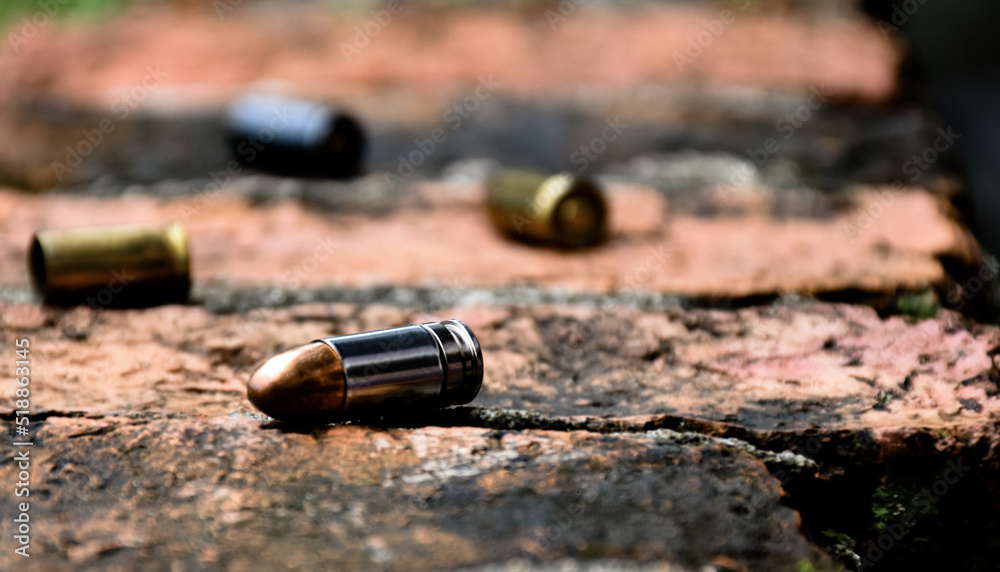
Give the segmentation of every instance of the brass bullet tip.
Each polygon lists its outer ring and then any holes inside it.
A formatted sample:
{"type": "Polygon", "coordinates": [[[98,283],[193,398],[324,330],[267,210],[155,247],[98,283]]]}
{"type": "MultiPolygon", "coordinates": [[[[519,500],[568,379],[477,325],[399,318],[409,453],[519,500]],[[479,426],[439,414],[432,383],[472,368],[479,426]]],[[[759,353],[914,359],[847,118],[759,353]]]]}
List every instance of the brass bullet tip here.
{"type": "Polygon", "coordinates": [[[345,384],[344,373],[339,359],[327,344],[316,341],[283,352],[268,359],[252,374],[247,386],[248,397],[252,404],[263,412],[275,418],[307,421],[336,415],[342,411],[345,397],[345,384]]]}
{"type": "Polygon", "coordinates": [[[480,344],[469,327],[456,319],[422,324],[345,336],[324,338],[283,352],[267,360],[252,374],[247,386],[248,398],[260,411],[279,419],[296,422],[319,422],[356,418],[418,408],[439,408],[471,402],[479,392],[483,378],[483,362],[480,344]]]}

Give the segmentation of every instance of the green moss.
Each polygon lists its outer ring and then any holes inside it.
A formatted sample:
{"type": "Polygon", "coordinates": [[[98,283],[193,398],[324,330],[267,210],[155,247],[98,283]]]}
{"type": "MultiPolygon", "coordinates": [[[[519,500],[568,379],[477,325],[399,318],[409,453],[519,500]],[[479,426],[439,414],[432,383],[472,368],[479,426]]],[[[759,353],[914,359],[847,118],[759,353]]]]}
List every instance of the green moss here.
{"type": "Polygon", "coordinates": [[[881,410],[888,410],[888,404],[893,400],[895,396],[893,392],[884,390],[882,390],[877,393],[875,400],[876,401],[874,409],[881,410]]]}
{"type": "Polygon", "coordinates": [[[795,567],[796,572],[816,572],[816,567],[808,560],[804,559],[796,562],[795,567]]]}
{"type": "Polygon", "coordinates": [[[936,293],[931,287],[920,292],[898,294],[895,300],[895,308],[898,313],[911,316],[918,319],[927,319],[935,316],[939,306],[939,302],[936,293]]]}
{"type": "Polygon", "coordinates": [[[822,532],[825,539],[821,544],[828,552],[838,560],[843,561],[851,561],[856,543],[855,539],[846,534],[839,533],[831,529],[827,529],[822,532]]]}
{"type": "Polygon", "coordinates": [[[887,481],[872,494],[872,512],[876,530],[880,533],[885,532],[889,525],[900,522],[902,515],[906,513],[917,519],[931,519],[937,516],[937,506],[931,503],[929,511],[927,504],[918,505],[917,500],[921,498],[922,486],[918,483],[903,479],[896,479],[891,483],[887,481]]]}
{"type": "Polygon", "coordinates": [[[905,509],[901,501],[901,497],[897,492],[885,487],[876,490],[872,499],[872,513],[875,520],[875,527],[878,532],[884,532],[886,528],[896,516],[901,515],[905,509]]]}

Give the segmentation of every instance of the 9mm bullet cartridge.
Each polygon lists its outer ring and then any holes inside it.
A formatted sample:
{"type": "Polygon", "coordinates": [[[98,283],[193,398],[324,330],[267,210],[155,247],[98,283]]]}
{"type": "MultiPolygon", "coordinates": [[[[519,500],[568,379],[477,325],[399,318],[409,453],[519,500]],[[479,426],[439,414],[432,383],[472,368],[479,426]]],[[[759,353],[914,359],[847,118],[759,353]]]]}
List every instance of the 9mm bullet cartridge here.
{"type": "Polygon", "coordinates": [[[253,372],[247,386],[248,399],[261,411],[280,420],[298,423],[324,423],[420,409],[437,409],[471,402],[479,392],[483,378],[483,359],[479,342],[469,327],[457,319],[435,322],[343,336],[323,338],[272,356],[253,372]]]}
{"type": "Polygon", "coordinates": [[[527,171],[507,170],[496,175],[487,182],[487,203],[493,223],[504,234],[514,239],[569,249],[588,247],[603,242],[607,235],[608,208],[600,186],[593,180],[564,173],[551,176],[527,171]]]}

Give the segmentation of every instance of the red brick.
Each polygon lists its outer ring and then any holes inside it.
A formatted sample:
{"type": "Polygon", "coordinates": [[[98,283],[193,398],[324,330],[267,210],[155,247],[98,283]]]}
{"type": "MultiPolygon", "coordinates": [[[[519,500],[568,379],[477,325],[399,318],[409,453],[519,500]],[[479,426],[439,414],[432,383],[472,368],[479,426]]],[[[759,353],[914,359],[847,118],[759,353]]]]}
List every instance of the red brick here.
{"type": "MultiPolygon", "coordinates": [[[[364,212],[316,212],[290,200],[258,209],[229,194],[220,194],[196,211],[192,197],[164,200],[147,197],[100,199],[53,195],[33,196],[0,192],[0,212],[8,213],[0,227],[13,245],[27,245],[34,230],[79,227],[82,219],[90,225],[185,222],[190,230],[193,278],[196,282],[289,288],[325,286],[408,285],[454,287],[495,287],[520,284],[595,293],[638,290],[698,297],[739,297],[780,293],[812,294],[853,289],[886,293],[934,286],[943,291],[949,279],[938,258],[947,254],[973,267],[980,258],[974,240],[950,215],[941,199],[923,192],[905,192],[885,208],[874,189],[853,194],[853,207],[829,219],[774,220],[763,203],[742,217],[701,218],[686,214],[669,214],[657,192],[639,187],[614,187],[610,194],[612,213],[611,240],[599,248],[573,253],[524,245],[501,237],[490,224],[479,185],[445,195],[435,183],[423,185],[419,199],[408,199],[398,209],[378,218],[364,212]],[[869,222],[858,217],[869,211],[883,213],[869,222]]],[[[14,247],[0,254],[0,267],[11,282],[26,284],[25,251],[14,247]]]]}

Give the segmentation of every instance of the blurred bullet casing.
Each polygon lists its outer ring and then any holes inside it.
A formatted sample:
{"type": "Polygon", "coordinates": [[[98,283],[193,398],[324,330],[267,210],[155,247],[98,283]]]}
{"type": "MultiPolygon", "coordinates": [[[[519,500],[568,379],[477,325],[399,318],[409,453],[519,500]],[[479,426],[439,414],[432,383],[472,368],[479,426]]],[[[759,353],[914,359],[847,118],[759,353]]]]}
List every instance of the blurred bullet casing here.
{"type": "Polygon", "coordinates": [[[190,254],[186,231],[179,223],[163,227],[126,226],[39,232],[34,235],[29,250],[28,265],[34,288],[45,304],[56,305],[86,304],[95,307],[139,307],[186,301],[190,290],[190,254]]]}
{"type": "Polygon", "coordinates": [[[475,334],[460,320],[435,322],[351,335],[324,338],[289,350],[268,359],[252,374],[247,387],[249,400],[264,413],[286,421],[316,423],[421,409],[434,409],[471,402],[479,392],[483,378],[483,361],[481,348],[475,334]]]}
{"type": "Polygon", "coordinates": [[[493,176],[488,183],[487,196],[488,206],[493,222],[502,233],[515,239],[565,248],[578,248],[595,245],[605,241],[607,234],[607,204],[600,186],[589,178],[577,177],[564,173],[551,176],[527,171],[509,170],[493,176]]]}
{"type": "Polygon", "coordinates": [[[339,178],[351,178],[362,172],[366,143],[362,127],[354,118],[331,107],[308,101],[263,94],[248,94],[234,101],[229,107],[226,119],[227,138],[231,154],[245,166],[258,170],[289,176],[339,178]]]}

